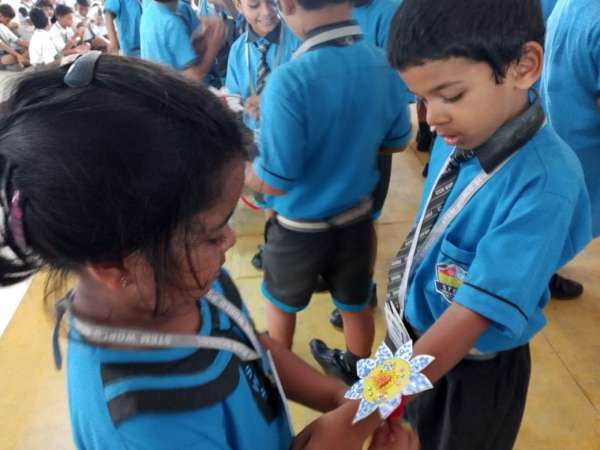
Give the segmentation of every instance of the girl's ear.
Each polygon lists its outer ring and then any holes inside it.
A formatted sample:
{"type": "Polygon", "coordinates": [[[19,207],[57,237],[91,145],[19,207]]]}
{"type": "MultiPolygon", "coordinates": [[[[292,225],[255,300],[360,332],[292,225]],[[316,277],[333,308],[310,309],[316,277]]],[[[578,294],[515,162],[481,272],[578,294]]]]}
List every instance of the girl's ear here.
{"type": "Polygon", "coordinates": [[[125,284],[123,280],[127,280],[126,270],[124,268],[122,264],[116,263],[90,263],[86,265],[85,269],[89,276],[101,284],[112,290],[120,290],[123,286],[125,284]]]}

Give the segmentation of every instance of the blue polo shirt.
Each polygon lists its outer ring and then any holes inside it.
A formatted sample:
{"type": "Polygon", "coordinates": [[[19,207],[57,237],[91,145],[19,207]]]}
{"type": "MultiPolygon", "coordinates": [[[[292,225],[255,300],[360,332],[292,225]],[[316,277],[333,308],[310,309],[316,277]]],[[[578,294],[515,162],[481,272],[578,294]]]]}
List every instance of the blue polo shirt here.
{"type": "Polygon", "coordinates": [[[175,12],[170,9],[168,5],[152,0],[145,0],[144,9],[141,20],[140,29],[141,57],[159,63],[177,70],[183,70],[194,63],[198,57],[191,43],[191,33],[198,24],[198,20],[189,4],[181,0],[178,1],[177,8],[175,12]]]}
{"type": "MultiPolygon", "coordinates": [[[[257,46],[263,43],[269,43],[266,57],[269,68],[273,71],[279,66],[290,60],[292,55],[300,44],[299,40],[282,21],[278,26],[265,37],[261,37],[255,34],[251,29],[244,32],[233,44],[229,52],[226,80],[225,84],[229,93],[240,95],[243,102],[252,95],[256,95],[251,92],[251,85],[256,89],[257,75],[257,66],[260,56],[257,46]]],[[[244,121],[247,126],[253,130],[257,128],[257,122],[245,114],[244,121]]]]}
{"type": "MultiPolygon", "coordinates": [[[[330,44],[314,48],[282,66],[272,73],[261,98],[261,127],[259,153],[253,164],[256,174],[270,186],[286,191],[283,196],[264,196],[267,206],[284,216],[294,219],[321,219],[351,208],[373,192],[379,176],[376,162],[379,148],[395,148],[403,146],[410,140],[411,126],[407,103],[406,87],[387,63],[383,52],[359,38],[354,44],[341,46],[330,44]]],[[[314,34],[348,23],[343,23],[315,30],[314,34]]]]}
{"type": "Polygon", "coordinates": [[[385,50],[387,49],[387,43],[390,25],[394,15],[401,3],[401,0],[371,0],[363,5],[354,7],[352,11],[352,17],[359,25],[363,31],[365,40],[374,45],[385,50]]]}
{"type": "MultiPolygon", "coordinates": [[[[589,202],[579,161],[566,144],[559,138],[551,127],[546,125],[535,134],[473,197],[459,213],[416,267],[408,288],[405,317],[419,332],[425,332],[454,301],[490,320],[491,324],[475,344],[478,351],[489,352],[507,350],[527,343],[547,322],[542,311],[549,299],[548,283],[553,273],[576,255],[591,239],[589,202]]],[[[476,157],[462,164],[455,184],[445,203],[443,213],[482,169],[481,161],[476,157]]],[[[424,187],[421,209],[446,158],[454,150],[437,139],[431,156],[429,176],[424,187]]]]}
{"type": "Polygon", "coordinates": [[[115,19],[121,53],[126,56],[140,56],[140,21],[142,13],[141,5],[139,0],[106,0],[104,4],[104,10],[111,13],[115,19]]]}
{"type": "Polygon", "coordinates": [[[593,233],[595,237],[600,236],[600,110],[597,103],[600,93],[600,3],[592,0],[563,0],[558,3],[547,25],[546,49],[541,89],[541,95],[549,121],[559,135],[575,152],[581,161],[592,206],[593,224],[593,233]]]}
{"type": "MultiPolygon", "coordinates": [[[[251,450],[289,450],[292,439],[283,407],[276,391],[265,378],[258,362],[245,363],[228,352],[189,348],[130,350],[110,348],[88,344],[72,328],[70,332],[67,373],[70,412],[74,441],[77,449],[96,450],[172,450],[176,449],[197,450],[219,450],[228,449],[251,450]]],[[[198,304],[202,322],[198,335],[224,337],[243,340],[241,331],[227,316],[203,299],[198,304]]],[[[214,290],[224,293],[224,285],[215,281],[214,290]]]]}

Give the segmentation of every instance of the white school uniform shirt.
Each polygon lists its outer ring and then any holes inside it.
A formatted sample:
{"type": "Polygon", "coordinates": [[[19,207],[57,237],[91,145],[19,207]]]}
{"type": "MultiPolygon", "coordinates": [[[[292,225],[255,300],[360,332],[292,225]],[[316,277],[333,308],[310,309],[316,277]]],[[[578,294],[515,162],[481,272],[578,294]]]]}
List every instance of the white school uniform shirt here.
{"type": "Polygon", "coordinates": [[[29,46],[29,53],[30,61],[33,66],[43,64],[49,64],[55,61],[59,52],[54,44],[49,31],[41,29],[36,29],[33,34],[29,46]]]}
{"type": "MultiPolygon", "coordinates": [[[[86,42],[94,38],[95,34],[94,26],[93,21],[89,20],[84,32],[83,41],[86,42]]],[[[73,23],[75,28],[81,23],[85,21],[88,17],[83,16],[77,11],[75,10],[73,23]]]]}
{"type": "Polygon", "coordinates": [[[5,25],[4,24],[0,24],[0,38],[5,44],[10,46],[11,47],[15,47],[16,43],[19,38],[5,25]]]}
{"type": "Polygon", "coordinates": [[[50,36],[54,45],[58,51],[62,51],[66,45],[67,41],[75,35],[74,31],[71,27],[64,28],[57,22],[52,25],[49,31],[50,36]]]}

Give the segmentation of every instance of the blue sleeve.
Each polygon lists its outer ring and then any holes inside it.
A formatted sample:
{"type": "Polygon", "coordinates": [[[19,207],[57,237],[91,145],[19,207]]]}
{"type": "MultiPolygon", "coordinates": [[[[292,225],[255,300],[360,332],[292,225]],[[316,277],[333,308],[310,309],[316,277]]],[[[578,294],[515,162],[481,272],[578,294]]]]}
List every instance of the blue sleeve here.
{"type": "Polygon", "coordinates": [[[120,15],[121,5],[119,0],[106,0],[104,4],[104,11],[112,13],[112,15],[116,18],[120,15]]]}
{"type": "Polygon", "coordinates": [[[199,58],[191,43],[190,35],[185,24],[181,18],[175,16],[174,20],[169,21],[166,28],[167,44],[168,42],[169,50],[173,56],[173,65],[178,70],[184,70],[195,62],[199,58]]]}
{"type": "Polygon", "coordinates": [[[395,120],[384,141],[381,145],[382,148],[397,148],[402,147],[408,143],[411,139],[412,125],[409,107],[408,108],[407,92],[408,92],[402,80],[395,74],[397,78],[396,82],[398,84],[395,97],[392,97],[393,106],[397,109],[395,120]]]}
{"type": "Polygon", "coordinates": [[[240,81],[239,71],[244,69],[240,64],[240,51],[243,46],[240,41],[245,37],[242,35],[234,42],[230,50],[228,57],[225,85],[229,93],[234,94],[242,95],[240,81]]]}
{"type": "Polygon", "coordinates": [[[454,301],[492,321],[488,332],[495,332],[513,339],[520,338],[544,296],[551,276],[564,262],[563,249],[572,245],[569,233],[575,212],[575,205],[564,197],[531,188],[522,194],[512,207],[505,220],[487,232],[479,242],[474,253],[455,247],[447,240],[442,243],[442,253],[470,265],[463,283],[455,294],[454,301]]]}
{"type": "Polygon", "coordinates": [[[296,90],[287,84],[284,79],[287,73],[286,67],[281,67],[272,73],[261,97],[260,108],[261,112],[261,127],[259,153],[253,164],[254,169],[258,177],[274,188],[285,190],[290,190],[302,176],[304,161],[306,137],[303,114],[303,106],[296,90]]]}

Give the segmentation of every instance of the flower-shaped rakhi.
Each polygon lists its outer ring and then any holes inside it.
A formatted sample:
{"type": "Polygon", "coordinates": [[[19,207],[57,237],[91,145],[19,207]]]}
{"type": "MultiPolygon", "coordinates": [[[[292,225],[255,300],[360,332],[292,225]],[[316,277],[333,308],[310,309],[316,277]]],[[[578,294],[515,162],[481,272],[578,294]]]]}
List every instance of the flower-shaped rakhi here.
{"type": "Polygon", "coordinates": [[[402,396],[415,394],[433,388],[432,384],[427,377],[420,372],[434,360],[434,356],[424,355],[413,356],[412,340],[403,344],[394,354],[383,342],[379,347],[374,357],[360,360],[357,364],[357,374],[360,379],[346,392],[345,398],[355,400],[361,400],[359,407],[353,419],[353,423],[360,421],[378,409],[382,418],[386,419],[402,404],[402,396]]]}

